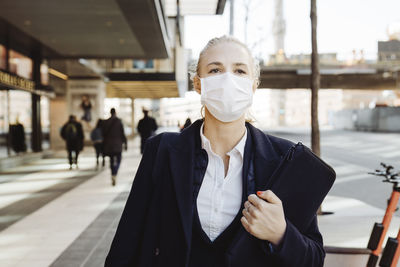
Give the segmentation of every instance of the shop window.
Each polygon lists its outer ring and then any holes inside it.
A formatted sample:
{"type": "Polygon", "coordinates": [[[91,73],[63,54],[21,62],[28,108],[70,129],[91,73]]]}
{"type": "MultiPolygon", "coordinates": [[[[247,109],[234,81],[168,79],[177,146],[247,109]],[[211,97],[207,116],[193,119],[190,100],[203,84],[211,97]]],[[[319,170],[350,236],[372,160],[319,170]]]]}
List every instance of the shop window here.
{"type": "Polygon", "coordinates": [[[133,63],[133,68],[136,69],[144,70],[145,69],[153,69],[154,67],[154,63],[152,59],[148,60],[134,60],[133,63]]]}
{"type": "Polygon", "coordinates": [[[7,138],[8,130],[9,126],[8,117],[8,91],[0,89],[0,158],[8,157],[7,138]]]}
{"type": "Polygon", "coordinates": [[[29,151],[31,141],[30,141],[32,129],[32,98],[31,93],[23,91],[17,90],[9,90],[9,120],[10,126],[13,125],[20,124],[23,126],[25,134],[25,143],[29,151]]]}
{"type": "Polygon", "coordinates": [[[50,148],[50,105],[49,98],[44,96],[41,96],[40,101],[41,120],[42,136],[42,148],[45,150],[50,148]]]}
{"type": "Polygon", "coordinates": [[[45,85],[49,85],[49,76],[48,67],[47,63],[43,63],[43,65],[42,63],[40,68],[41,78],[41,84],[45,85]]]}
{"type": "Polygon", "coordinates": [[[1,69],[5,70],[6,68],[6,48],[2,45],[0,43],[0,69],[1,69]]]}
{"type": "Polygon", "coordinates": [[[32,79],[33,62],[30,58],[23,55],[13,50],[10,50],[9,67],[9,71],[12,73],[27,79],[32,79]]]}

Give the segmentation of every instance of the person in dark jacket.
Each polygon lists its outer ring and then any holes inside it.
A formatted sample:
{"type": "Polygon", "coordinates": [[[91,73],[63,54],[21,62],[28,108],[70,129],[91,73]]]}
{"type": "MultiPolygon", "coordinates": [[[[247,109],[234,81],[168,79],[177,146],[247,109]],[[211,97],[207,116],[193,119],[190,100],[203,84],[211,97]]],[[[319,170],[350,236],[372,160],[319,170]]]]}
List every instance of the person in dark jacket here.
{"type": "Polygon", "coordinates": [[[10,125],[10,132],[11,146],[12,148],[17,154],[22,152],[26,152],[27,148],[25,140],[25,135],[24,126],[20,123],[18,117],[17,120],[15,124],[14,125],[10,125]]]}
{"type": "Polygon", "coordinates": [[[145,109],[141,110],[143,111],[144,116],[138,123],[137,129],[141,137],[141,145],[140,147],[142,155],[144,150],[144,145],[147,139],[152,136],[157,129],[158,127],[156,122],[154,118],[150,117],[148,114],[148,110],[145,109]]]}
{"type": "Polygon", "coordinates": [[[121,120],[116,116],[116,112],[115,108],[110,109],[111,116],[109,119],[105,120],[102,127],[103,139],[103,154],[110,157],[111,178],[112,184],[114,187],[116,183],[116,178],[121,161],[122,157],[122,153],[123,145],[126,151],[127,149],[127,140],[124,131],[123,125],[121,120]]]}
{"type": "Polygon", "coordinates": [[[96,157],[96,169],[98,168],[99,164],[99,158],[101,155],[102,159],[102,167],[106,166],[105,165],[105,156],[103,152],[103,140],[102,125],[103,121],[102,119],[98,119],[96,126],[91,132],[91,139],[93,143],[93,145],[95,149],[96,157]]]}
{"type": "Polygon", "coordinates": [[[66,144],[66,148],[68,153],[68,157],[70,166],[70,169],[72,169],[74,163],[77,169],[78,167],[78,158],[79,154],[83,149],[84,134],[81,123],[76,120],[76,116],[70,114],[68,122],[67,121],[63,126],[61,130],[61,137],[65,140],[66,144]]]}
{"type": "MultiPolygon", "coordinates": [[[[316,211],[320,203],[307,193],[310,187],[297,188],[313,201],[315,209],[311,210],[308,205],[298,205],[297,198],[282,194],[282,186],[279,193],[285,203],[270,189],[275,188],[271,183],[273,175],[291,153],[292,142],[265,134],[246,121],[245,114],[252,102],[252,98],[258,84],[258,66],[247,47],[235,38],[224,36],[210,41],[200,54],[197,69],[193,80],[195,90],[200,94],[205,113],[204,118],[195,122],[180,133],[162,133],[148,140],[125,207],[105,263],[106,267],[135,267],[154,266],[193,267],[251,267],[255,266],[282,267],[322,267],[325,254],[321,235],[318,229],[316,211]],[[293,216],[294,211],[303,211],[311,216],[293,216]]],[[[292,174],[301,180],[309,178],[307,171],[299,170],[292,174]]]]}

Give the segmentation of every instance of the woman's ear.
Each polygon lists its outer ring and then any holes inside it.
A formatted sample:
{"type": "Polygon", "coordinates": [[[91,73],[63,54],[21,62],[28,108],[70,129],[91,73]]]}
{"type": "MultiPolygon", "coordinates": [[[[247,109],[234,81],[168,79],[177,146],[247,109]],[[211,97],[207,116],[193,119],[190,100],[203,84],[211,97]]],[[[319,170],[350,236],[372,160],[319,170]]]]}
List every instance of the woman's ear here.
{"type": "Polygon", "coordinates": [[[256,78],[253,83],[252,90],[253,88],[253,92],[254,94],[259,84],[259,82],[256,78]]]}
{"type": "Polygon", "coordinates": [[[197,74],[193,79],[193,84],[194,88],[197,93],[201,94],[201,81],[199,77],[198,76],[197,74]]]}

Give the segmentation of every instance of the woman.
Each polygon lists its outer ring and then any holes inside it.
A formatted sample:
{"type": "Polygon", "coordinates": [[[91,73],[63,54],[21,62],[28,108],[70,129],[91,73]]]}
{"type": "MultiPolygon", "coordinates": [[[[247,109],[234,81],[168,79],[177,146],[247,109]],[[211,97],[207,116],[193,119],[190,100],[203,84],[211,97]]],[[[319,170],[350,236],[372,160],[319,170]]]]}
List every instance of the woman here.
{"type": "Polygon", "coordinates": [[[293,144],[285,140],[267,135],[245,122],[245,114],[258,84],[259,71],[257,63],[246,46],[234,38],[225,36],[211,39],[200,55],[193,81],[195,90],[200,94],[205,113],[203,120],[198,120],[179,134],[165,133],[152,138],[148,141],[129,197],[106,261],[106,266],[142,266],[201,267],[216,266],[280,266],[311,267],[323,265],[324,253],[322,239],[318,229],[315,211],[311,220],[300,230],[286,218],[281,200],[270,190],[264,190],[268,179],[278,166],[283,156],[293,144]]]}

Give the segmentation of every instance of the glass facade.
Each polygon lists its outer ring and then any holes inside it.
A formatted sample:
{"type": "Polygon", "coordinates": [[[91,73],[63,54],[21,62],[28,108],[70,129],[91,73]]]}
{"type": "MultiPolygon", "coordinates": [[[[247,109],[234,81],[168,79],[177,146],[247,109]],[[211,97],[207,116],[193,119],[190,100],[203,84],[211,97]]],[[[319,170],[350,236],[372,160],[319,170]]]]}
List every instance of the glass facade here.
{"type": "Polygon", "coordinates": [[[7,141],[7,137],[9,125],[8,111],[9,105],[8,106],[9,101],[8,100],[8,91],[6,90],[1,90],[0,88],[0,158],[6,157],[8,156],[7,141]]]}
{"type": "Polygon", "coordinates": [[[40,67],[41,79],[41,83],[44,85],[49,85],[49,77],[48,66],[46,62],[44,63],[42,63],[40,67]]]}
{"type": "Polygon", "coordinates": [[[40,101],[41,111],[41,118],[42,138],[42,149],[49,149],[50,147],[50,101],[48,97],[46,97],[42,96],[40,101]]]}
{"type": "Polygon", "coordinates": [[[2,45],[0,43],[0,69],[5,70],[6,68],[6,48],[2,45]]]}
{"type": "Polygon", "coordinates": [[[14,147],[25,143],[26,151],[30,151],[30,140],[32,129],[32,104],[31,93],[18,90],[0,90],[0,157],[7,157],[11,155],[15,155],[19,150],[14,147]],[[24,130],[24,136],[20,137],[25,139],[24,143],[15,139],[15,136],[11,130],[15,125],[19,125],[19,128],[24,130]]]}
{"type": "Polygon", "coordinates": [[[21,77],[28,79],[32,79],[33,63],[32,59],[17,52],[13,50],[10,50],[9,53],[10,57],[9,58],[9,69],[10,73],[15,74],[21,77]]]}
{"type": "MultiPolygon", "coordinates": [[[[15,125],[19,123],[23,126],[25,135],[25,143],[27,147],[27,151],[31,150],[30,149],[31,143],[32,121],[32,97],[31,93],[23,91],[17,90],[9,90],[9,120],[10,126],[15,125]]],[[[11,154],[14,154],[16,152],[14,149],[11,149],[11,154]]],[[[12,134],[10,132],[10,136],[9,141],[13,138],[12,134]]],[[[14,148],[11,143],[11,148],[14,148]]]]}
{"type": "MultiPolygon", "coordinates": [[[[0,158],[3,158],[26,152],[37,151],[44,149],[49,149],[50,145],[49,137],[50,135],[50,116],[49,112],[50,106],[50,101],[48,97],[44,96],[40,96],[40,125],[33,126],[32,102],[34,98],[31,92],[12,88],[13,84],[4,79],[4,83],[0,83],[0,158]],[[35,138],[33,148],[32,147],[32,135],[35,138]],[[31,134],[35,131],[34,135],[31,134]]],[[[5,46],[0,43],[0,70],[10,73],[11,78],[17,78],[11,76],[18,76],[29,80],[33,80],[33,59],[11,49],[7,51],[5,46]]],[[[49,86],[49,70],[46,60],[40,65],[41,85],[49,86]]],[[[35,88],[20,86],[29,90],[35,88]]]]}

